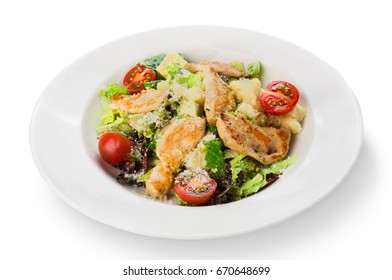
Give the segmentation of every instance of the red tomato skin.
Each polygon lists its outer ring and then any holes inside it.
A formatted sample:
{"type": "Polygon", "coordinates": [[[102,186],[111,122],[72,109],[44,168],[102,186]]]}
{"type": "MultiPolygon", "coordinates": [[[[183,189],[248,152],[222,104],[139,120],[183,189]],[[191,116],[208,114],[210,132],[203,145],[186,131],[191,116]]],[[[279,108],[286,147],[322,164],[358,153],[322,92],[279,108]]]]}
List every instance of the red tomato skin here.
{"type": "Polygon", "coordinates": [[[184,186],[182,185],[180,181],[176,179],[174,183],[174,187],[177,194],[182,200],[189,204],[196,205],[203,205],[207,203],[215,196],[217,187],[217,184],[215,180],[211,178],[209,181],[208,186],[209,184],[209,189],[205,192],[201,194],[196,194],[188,191],[189,184],[192,184],[192,179],[184,186]]]}
{"type": "Polygon", "coordinates": [[[155,72],[151,69],[150,69],[143,65],[136,65],[128,71],[123,80],[123,85],[128,87],[128,92],[134,93],[138,93],[145,89],[144,83],[148,81],[152,81],[156,80],[156,76],[155,72]]]}
{"type": "Polygon", "coordinates": [[[262,107],[267,113],[277,116],[286,114],[290,112],[295,106],[298,102],[300,94],[297,88],[292,84],[288,82],[282,81],[272,81],[266,86],[267,91],[260,96],[259,101],[262,107]]]}
{"type": "Polygon", "coordinates": [[[103,160],[109,164],[113,166],[117,166],[122,161],[126,160],[128,155],[131,151],[131,141],[124,136],[118,133],[113,132],[109,132],[101,135],[98,145],[99,152],[103,160]]]}

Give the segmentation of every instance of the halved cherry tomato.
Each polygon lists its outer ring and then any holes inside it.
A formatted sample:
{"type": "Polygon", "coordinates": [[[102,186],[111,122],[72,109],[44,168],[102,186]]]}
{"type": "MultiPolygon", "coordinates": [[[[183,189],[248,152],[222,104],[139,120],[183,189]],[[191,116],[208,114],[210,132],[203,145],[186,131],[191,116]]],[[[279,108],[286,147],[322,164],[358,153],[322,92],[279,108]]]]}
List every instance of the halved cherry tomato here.
{"type": "Polygon", "coordinates": [[[151,69],[150,69],[143,65],[138,64],[128,71],[123,80],[123,85],[128,87],[128,91],[132,93],[138,93],[145,89],[144,83],[147,82],[156,80],[156,76],[155,72],[151,69]]]}
{"type": "Polygon", "coordinates": [[[131,141],[123,135],[113,132],[109,132],[101,135],[98,146],[100,154],[103,160],[108,163],[114,166],[118,166],[119,162],[126,160],[128,155],[131,151],[131,141]]]}
{"type": "Polygon", "coordinates": [[[174,184],[175,191],[182,200],[189,204],[202,205],[208,203],[214,196],[216,192],[217,184],[215,180],[209,177],[208,173],[204,170],[194,170],[193,171],[187,170],[179,174],[176,178],[174,184]]]}
{"type": "Polygon", "coordinates": [[[266,88],[268,90],[261,95],[259,100],[263,109],[268,113],[272,115],[282,115],[287,113],[291,111],[295,106],[299,100],[300,94],[297,88],[292,84],[288,82],[282,81],[271,81],[266,88]]]}

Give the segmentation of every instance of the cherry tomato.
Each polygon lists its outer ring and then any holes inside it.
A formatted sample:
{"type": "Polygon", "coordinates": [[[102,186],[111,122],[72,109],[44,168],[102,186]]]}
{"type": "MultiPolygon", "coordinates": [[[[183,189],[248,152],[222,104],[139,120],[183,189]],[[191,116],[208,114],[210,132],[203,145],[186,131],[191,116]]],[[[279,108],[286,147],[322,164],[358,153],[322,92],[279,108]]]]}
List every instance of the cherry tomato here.
{"type": "Polygon", "coordinates": [[[174,183],[174,187],[177,194],[182,200],[190,204],[201,205],[208,203],[214,196],[216,192],[217,184],[215,180],[209,177],[208,173],[206,171],[199,169],[201,170],[192,170],[194,171],[187,170],[179,174],[176,178],[174,183]]]}
{"type": "Polygon", "coordinates": [[[128,71],[128,72],[125,76],[123,81],[123,85],[128,87],[128,91],[132,93],[137,93],[141,92],[146,87],[144,86],[145,82],[147,82],[156,80],[156,76],[155,72],[151,69],[150,69],[143,65],[138,64],[128,71]]]}
{"type": "Polygon", "coordinates": [[[126,160],[128,155],[131,151],[131,141],[123,135],[113,132],[109,132],[101,135],[98,146],[100,155],[104,161],[114,166],[118,166],[119,162],[126,160]]]}
{"type": "Polygon", "coordinates": [[[259,100],[263,109],[268,113],[272,115],[282,115],[287,113],[291,111],[295,106],[299,100],[300,94],[297,88],[292,84],[288,82],[282,81],[271,81],[266,88],[268,90],[261,95],[259,100]]]}

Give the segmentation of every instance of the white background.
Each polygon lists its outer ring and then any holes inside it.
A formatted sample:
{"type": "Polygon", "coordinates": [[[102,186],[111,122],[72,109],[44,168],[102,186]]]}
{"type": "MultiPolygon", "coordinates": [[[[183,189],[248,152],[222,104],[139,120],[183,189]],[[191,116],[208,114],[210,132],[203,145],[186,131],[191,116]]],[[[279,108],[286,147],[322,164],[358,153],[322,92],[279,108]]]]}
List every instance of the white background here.
{"type": "MultiPolygon", "coordinates": [[[[387,1],[224,1],[201,0],[183,1],[45,1],[2,1],[0,5],[0,25],[1,35],[0,52],[1,136],[0,140],[1,188],[0,201],[1,229],[0,250],[2,279],[21,279],[28,276],[32,279],[40,279],[37,275],[45,275],[54,268],[83,269],[74,261],[103,263],[115,260],[180,259],[211,259],[310,260],[323,261],[326,270],[332,261],[348,262],[347,270],[353,269],[357,261],[364,265],[351,272],[358,276],[364,271],[392,275],[385,266],[391,258],[392,244],[392,208],[391,163],[390,114],[392,98],[391,72],[392,62],[392,16],[387,1]],[[103,225],[86,217],[70,207],[57,197],[38,173],[31,156],[29,144],[29,125],[34,106],[45,87],[62,69],[82,55],[101,45],[124,36],[150,29],[181,25],[216,25],[247,28],[276,36],[300,45],[333,66],[346,80],[353,90],[362,108],[365,129],[363,146],[356,164],[341,185],[329,196],[307,211],[285,222],[263,230],[241,236],[214,240],[187,241],[169,240],[140,236],[103,225]]],[[[320,160],[334,161],[332,154],[330,158],[320,160]]],[[[340,274],[345,269],[341,265],[340,274]]]]}

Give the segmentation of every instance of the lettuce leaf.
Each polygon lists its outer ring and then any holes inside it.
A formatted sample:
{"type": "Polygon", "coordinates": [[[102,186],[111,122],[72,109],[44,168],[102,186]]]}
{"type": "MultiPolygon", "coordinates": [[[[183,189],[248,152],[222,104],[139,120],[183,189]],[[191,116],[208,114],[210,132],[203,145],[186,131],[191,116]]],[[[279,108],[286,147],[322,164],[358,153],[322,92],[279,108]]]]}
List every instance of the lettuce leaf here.
{"type": "Polygon", "coordinates": [[[250,73],[252,78],[260,78],[262,71],[262,66],[259,60],[255,62],[251,63],[248,66],[248,70],[250,73]]]}
{"type": "Polygon", "coordinates": [[[196,87],[198,86],[204,90],[204,84],[201,82],[203,81],[202,77],[200,73],[192,73],[184,68],[178,63],[173,64],[175,65],[169,66],[167,67],[167,71],[170,77],[171,83],[175,82],[179,84],[184,84],[189,88],[196,87]]]}
{"type": "Polygon", "coordinates": [[[127,116],[122,112],[116,109],[110,107],[111,102],[110,98],[109,98],[104,95],[102,97],[102,101],[103,113],[102,113],[99,126],[97,126],[97,131],[98,137],[104,133],[109,132],[116,132],[125,136],[127,136],[131,131],[131,127],[129,126],[127,116]]]}
{"type": "MultiPolygon", "coordinates": [[[[248,196],[259,191],[262,188],[269,182],[266,179],[268,174],[273,174],[278,175],[282,173],[290,165],[295,162],[299,158],[296,156],[292,156],[284,159],[279,160],[271,165],[266,167],[262,167],[260,171],[255,176],[251,178],[247,178],[244,183],[240,187],[242,193],[242,197],[248,196]]],[[[240,155],[235,158],[232,161],[237,158],[241,158],[239,157],[243,155],[240,155]]],[[[240,163],[242,159],[237,162],[240,163]]]]}
{"type": "Polygon", "coordinates": [[[153,81],[145,82],[144,85],[146,88],[152,88],[157,89],[157,86],[159,82],[164,81],[162,80],[155,80],[153,81]]]}
{"type": "Polygon", "coordinates": [[[261,174],[257,174],[257,175],[252,178],[253,179],[248,179],[245,183],[240,186],[241,192],[242,190],[242,195],[243,197],[248,196],[259,191],[265,184],[264,176],[261,174]]]}
{"type": "Polygon", "coordinates": [[[204,141],[203,143],[206,149],[205,159],[206,161],[206,167],[208,168],[218,176],[222,176],[225,170],[225,167],[224,154],[222,150],[222,145],[223,147],[222,141],[218,139],[214,139],[210,141],[204,141]]]}
{"type": "Polygon", "coordinates": [[[153,170],[154,169],[151,169],[145,173],[139,177],[139,178],[135,181],[139,183],[140,182],[146,182],[147,180],[150,176],[153,170]]]}
{"type": "Polygon", "coordinates": [[[100,89],[98,93],[98,95],[103,96],[107,98],[111,98],[114,96],[118,94],[129,94],[127,87],[123,86],[123,87],[118,85],[117,83],[111,83],[113,84],[108,84],[100,89]]]}
{"type": "Polygon", "coordinates": [[[255,161],[243,154],[240,154],[235,157],[229,162],[231,166],[232,176],[232,182],[236,182],[237,179],[239,174],[242,173],[246,176],[250,173],[254,172],[255,168],[257,164],[255,161]]]}
{"type": "MultiPolygon", "coordinates": [[[[152,69],[155,73],[157,80],[165,80],[165,78],[155,69],[159,66],[166,56],[165,54],[162,54],[158,55],[145,59],[143,63],[147,68],[152,69]]],[[[151,87],[156,88],[156,84],[158,83],[147,82],[149,83],[145,83],[146,88],[147,87],[151,87]]]]}
{"type": "Polygon", "coordinates": [[[150,112],[137,114],[129,114],[128,117],[129,121],[129,125],[138,132],[139,136],[148,138],[152,138],[156,133],[156,132],[162,128],[177,114],[177,110],[179,106],[180,102],[180,98],[176,96],[167,99],[155,110],[150,112]]]}
{"type": "Polygon", "coordinates": [[[290,165],[298,160],[298,156],[289,156],[289,157],[277,161],[269,166],[262,169],[262,173],[263,175],[272,174],[280,174],[290,165]]]}
{"type": "Polygon", "coordinates": [[[143,64],[147,67],[155,71],[158,65],[162,62],[166,55],[165,54],[162,54],[158,55],[145,59],[143,64]]]}

